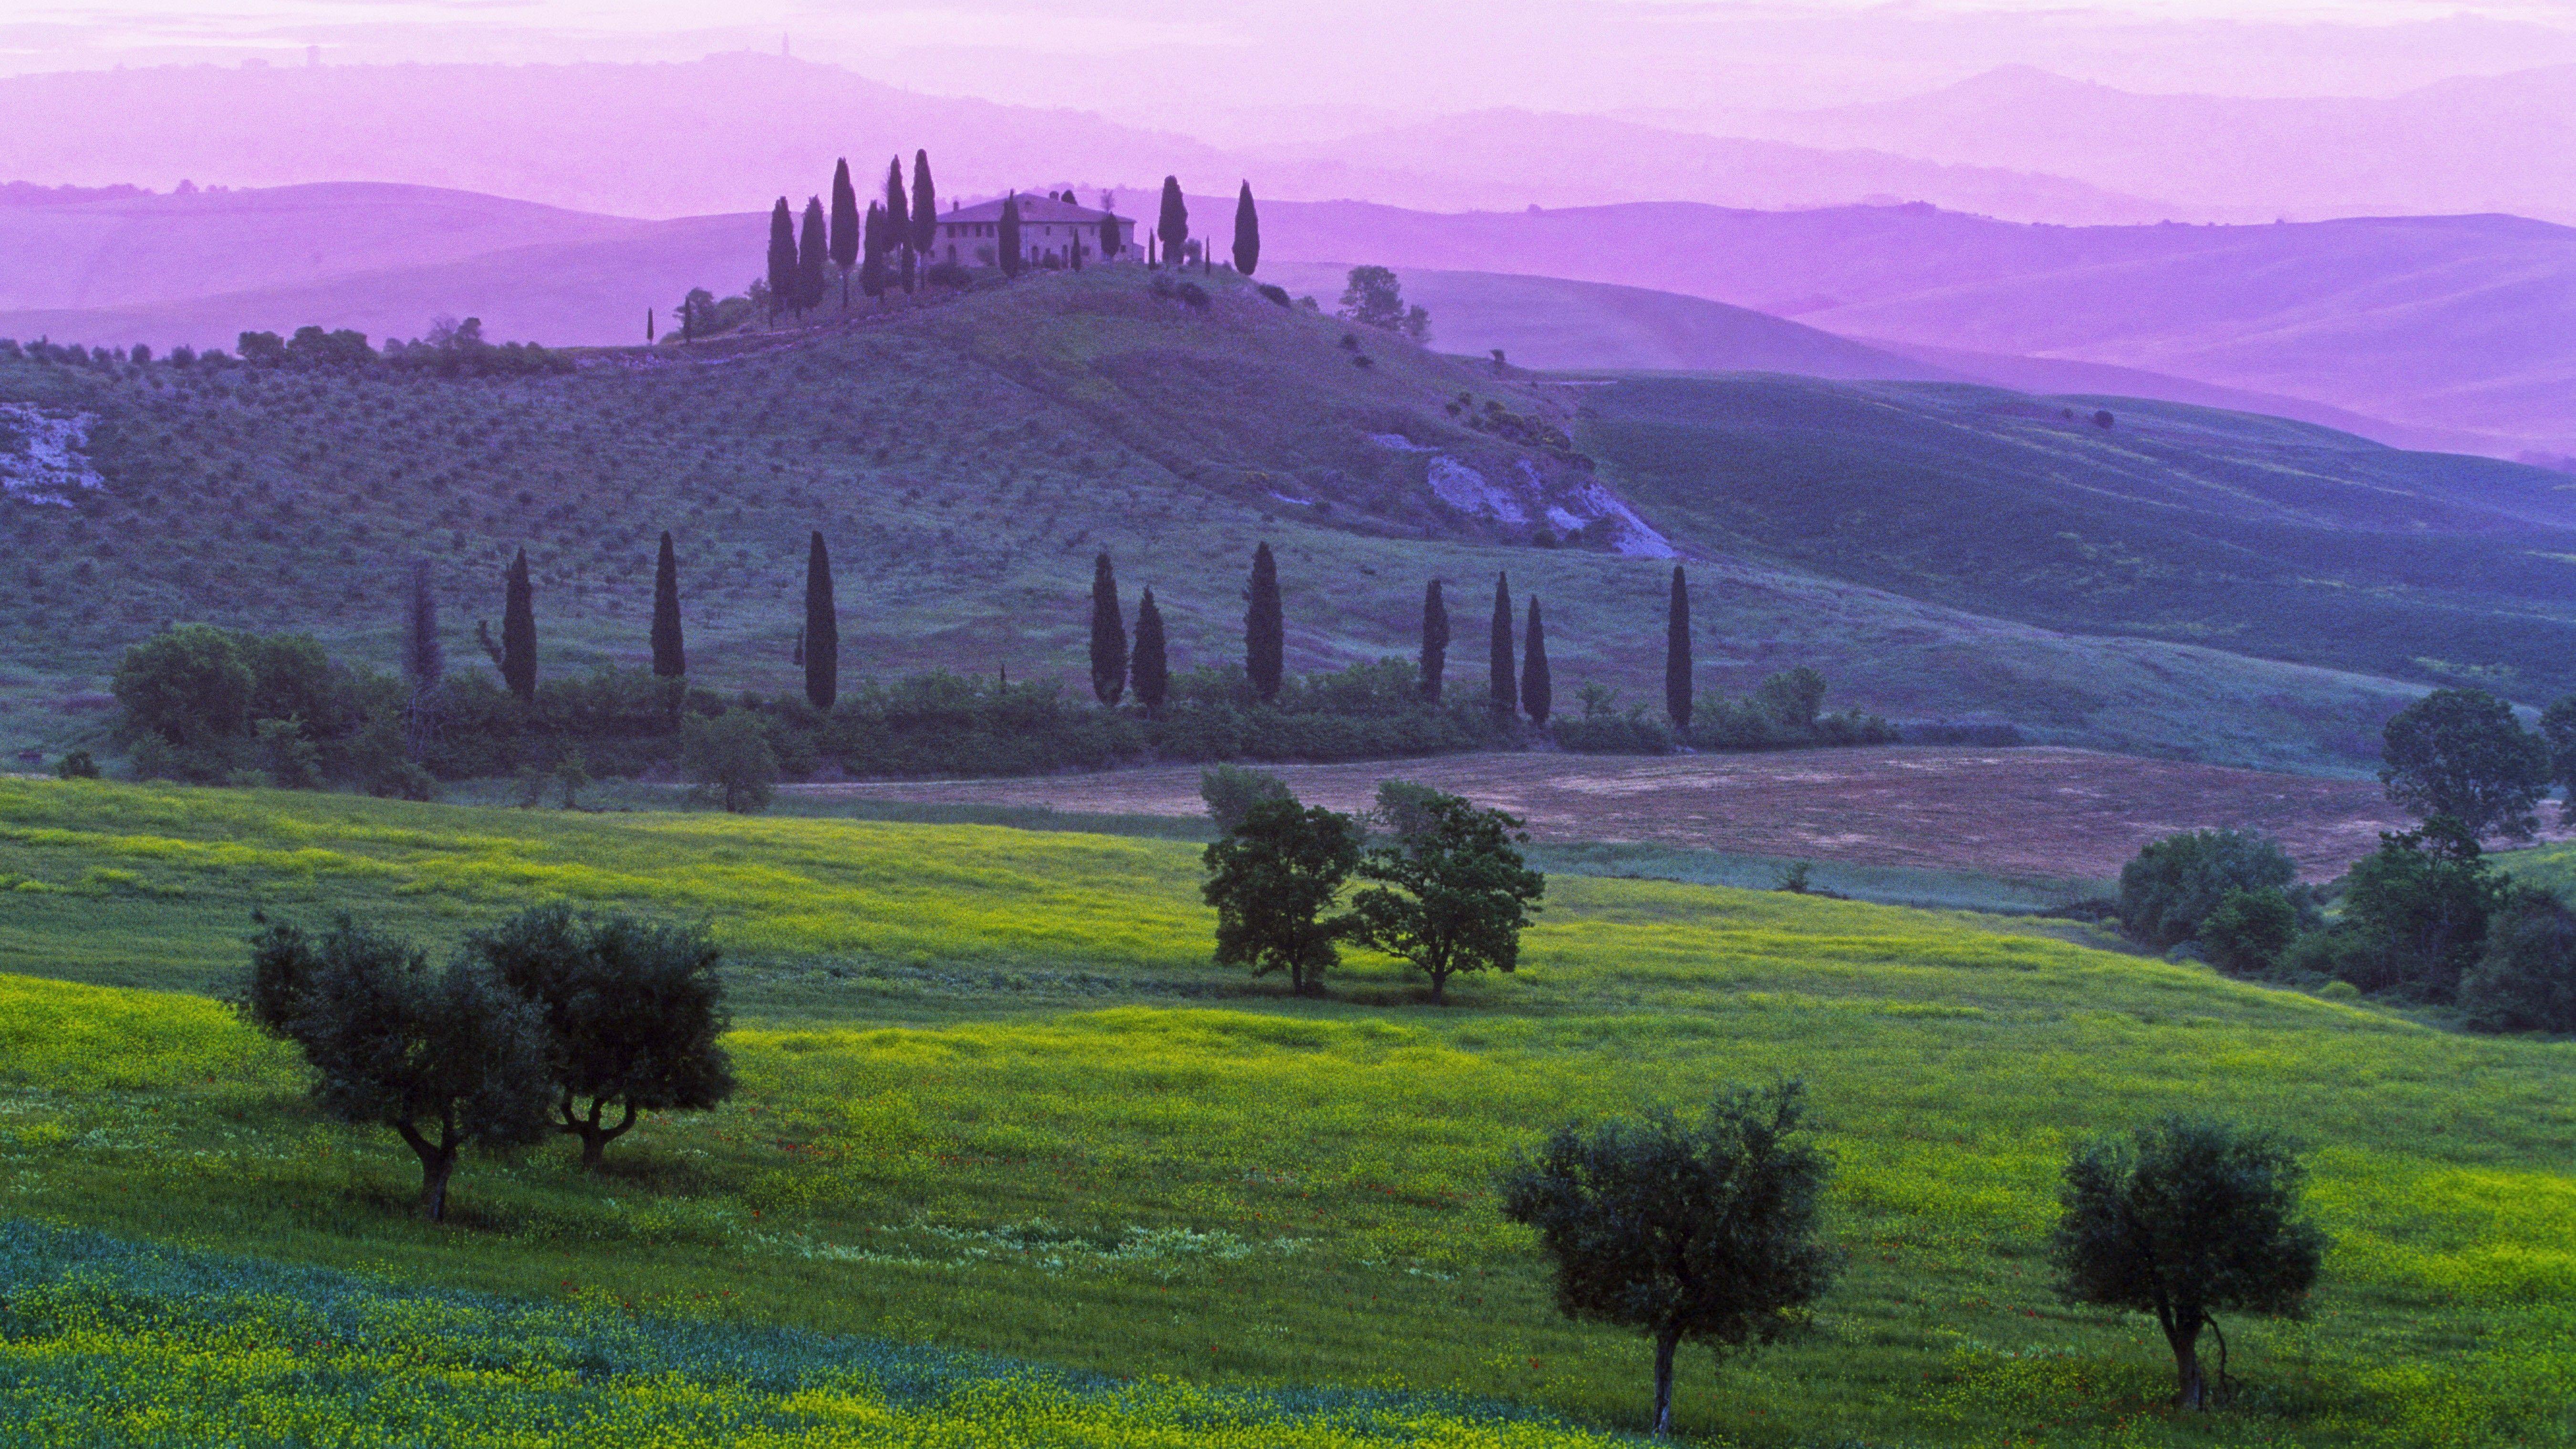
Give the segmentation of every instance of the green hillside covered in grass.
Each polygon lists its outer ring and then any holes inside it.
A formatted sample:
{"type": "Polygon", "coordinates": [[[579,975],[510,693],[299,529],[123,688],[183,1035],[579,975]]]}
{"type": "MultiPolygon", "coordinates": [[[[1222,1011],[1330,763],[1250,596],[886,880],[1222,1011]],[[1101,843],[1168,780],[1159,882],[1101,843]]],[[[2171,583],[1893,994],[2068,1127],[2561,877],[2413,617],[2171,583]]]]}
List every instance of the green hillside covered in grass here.
{"type": "Polygon", "coordinates": [[[1150,583],[1171,627],[1175,668],[1239,660],[1243,578],[1256,542],[1279,555],[1292,669],[1413,653],[1425,581],[1445,578],[1458,628],[1452,683],[1482,688],[1473,634],[1497,571],[1546,604],[1559,697],[1597,680],[1640,702],[1659,697],[1666,542],[1693,560],[1703,689],[1742,693],[1776,669],[1810,663],[1835,681],[1833,700],[1901,719],[2006,718],[2047,739],[2290,768],[2349,769],[2374,755],[2376,728],[2419,682],[2473,670],[2529,698],[2560,688],[2565,626],[2537,591],[2575,550],[2533,469],[2386,451],[2314,429],[2168,407],[2098,436],[2017,395],[1736,377],[1592,387],[1443,358],[1210,277],[1199,301],[1133,267],[1027,277],[816,329],[587,355],[566,375],[444,378],[405,368],[77,364],[0,355],[1,498],[0,750],[97,742],[116,654],[171,619],[315,633],[344,656],[391,664],[404,562],[432,561],[453,665],[481,669],[472,623],[499,619],[501,569],[529,549],[545,673],[645,660],[654,546],[665,528],[677,537],[693,681],[722,690],[792,688],[806,535],[825,533],[838,576],[844,680],[940,667],[1064,682],[1081,695],[1090,556],[1111,549],[1130,601],[1150,583]],[[2366,629],[2323,629],[2322,600],[2344,600],[2366,629]]]}
{"type": "Polygon", "coordinates": [[[0,1216],[58,1225],[0,1230],[0,1414],[42,1414],[64,1444],[146,1429],[173,1443],[239,1409],[279,1428],[506,1443],[496,1424],[597,1421],[638,1442],[721,1421],[804,1442],[971,1442],[979,1431],[1065,1444],[1375,1442],[1532,1444],[1643,1423],[1648,1349],[1633,1337],[1560,1320],[1532,1242],[1496,1213],[1490,1173],[1556,1121],[1696,1101],[1714,1082],[1803,1074],[1837,1165],[1828,1230],[1849,1261],[1811,1340],[1720,1370],[1686,1356],[1677,1411],[1685,1433],[1742,1445],[2452,1445],[2556,1442],[2569,1425],[2576,1204],[2567,1043],[2454,1036],[2393,1016],[2092,948],[1987,918],[1642,881],[1555,879],[1517,975],[1470,981],[1439,1011],[1387,961],[1352,960],[1318,1003],[1213,968],[1191,844],[990,827],[483,810],[257,792],[0,781],[0,1216]],[[737,1097],[716,1113],[647,1119],[589,1180],[564,1145],[465,1165],[445,1228],[407,1212],[417,1169],[393,1137],[328,1127],[303,1099],[292,1055],[206,999],[245,958],[249,908],[306,920],[345,908],[433,943],[550,897],[709,920],[735,961],[737,1097]],[[2204,1421],[2169,1416],[2170,1364],[2152,1325],[2059,1306],[2042,1256],[2058,1165],[2073,1142],[2182,1108],[2287,1126],[2309,1153],[2314,1211],[2337,1240],[2307,1322],[2226,1321],[2239,1399],[2204,1421]],[[887,1339],[1071,1371],[1061,1392],[960,1362],[943,1368],[887,1339]],[[82,1228],[187,1250],[162,1258],[47,1235],[82,1228]]]}

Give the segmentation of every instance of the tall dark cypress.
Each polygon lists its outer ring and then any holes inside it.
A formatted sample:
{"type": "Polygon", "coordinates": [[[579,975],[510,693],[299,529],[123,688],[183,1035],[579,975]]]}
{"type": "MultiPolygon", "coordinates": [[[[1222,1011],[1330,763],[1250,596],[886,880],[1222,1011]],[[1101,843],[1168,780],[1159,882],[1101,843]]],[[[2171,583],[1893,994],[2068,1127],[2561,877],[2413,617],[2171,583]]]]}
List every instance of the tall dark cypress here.
{"type": "Polygon", "coordinates": [[[525,550],[520,548],[506,573],[501,670],[506,687],[523,702],[534,702],[537,676],[536,635],[531,584],[525,550]]]}
{"type": "Polygon", "coordinates": [[[1090,662],[1091,678],[1097,699],[1103,706],[1115,706],[1125,692],[1129,667],[1128,643],[1110,554],[1103,549],[1095,560],[1090,638],[1090,662]]]}
{"type": "Polygon", "coordinates": [[[840,275],[841,306],[847,310],[849,278],[860,257],[862,220],[845,157],[837,163],[833,181],[829,239],[829,254],[840,275]]]}
{"type": "Polygon", "coordinates": [[[1266,541],[1258,545],[1251,569],[1246,620],[1246,671],[1257,697],[1266,703],[1275,700],[1282,685],[1284,668],[1284,618],[1274,558],[1266,541]]]}
{"type": "Polygon", "coordinates": [[[807,698],[817,710],[829,710],[837,696],[838,635],[831,568],[822,534],[817,530],[811,534],[806,585],[806,620],[802,649],[807,698]]]}
{"type": "Polygon", "coordinates": [[[1161,262],[1179,267],[1184,260],[1183,249],[1188,238],[1188,223],[1187,210],[1176,177],[1167,176],[1162,192],[1157,232],[1161,245],[1161,262]]]}
{"type": "Polygon", "coordinates": [[[810,197],[803,216],[799,245],[797,270],[800,310],[813,308],[821,303],[827,294],[828,247],[828,225],[820,197],[810,197]]]}
{"type": "Polygon", "coordinates": [[[438,733],[438,697],[445,664],[429,561],[421,558],[414,563],[407,601],[403,667],[409,690],[405,711],[405,735],[408,757],[416,763],[423,761],[438,733]]]}
{"type": "Polygon", "coordinates": [[[1441,700],[1446,651],[1450,638],[1450,625],[1441,582],[1435,578],[1426,587],[1422,616],[1419,676],[1422,694],[1430,702],[1436,704],[1441,700]]]}
{"type": "Polygon", "coordinates": [[[773,317],[793,304],[799,289],[796,278],[798,255],[794,216],[785,197],[777,198],[772,214],[766,273],[770,310],[773,317]]]}
{"type": "Polygon", "coordinates": [[[1684,568],[1677,564],[1672,571],[1667,622],[1667,655],[1665,667],[1665,699],[1668,717],[1677,730],[1688,732],[1693,716],[1692,649],[1690,631],[1690,604],[1684,568]]]}
{"type": "Polygon", "coordinates": [[[1520,704],[1533,723],[1543,727],[1549,715],[1552,701],[1552,684],[1545,646],[1545,637],[1539,600],[1533,597],[1528,607],[1520,704]]]}
{"type": "Polygon", "coordinates": [[[665,530],[661,535],[656,569],[653,618],[651,627],[652,669],[657,677],[676,678],[685,676],[686,668],[675,549],[672,534],[665,530]]]}
{"type": "Polygon", "coordinates": [[[890,254],[899,253],[901,284],[908,293],[914,289],[916,246],[900,156],[890,159],[885,185],[885,202],[890,254]]]}
{"type": "Polygon", "coordinates": [[[881,297],[887,289],[885,217],[881,203],[870,202],[863,225],[863,260],[860,272],[861,289],[866,296],[873,299],[881,297]]]}
{"type": "Polygon", "coordinates": [[[915,251],[927,258],[933,255],[937,233],[937,200],[927,153],[925,149],[916,151],[910,213],[915,251]]]}
{"type": "Polygon", "coordinates": [[[1518,700],[1513,640],[1514,620],[1506,575],[1498,572],[1490,634],[1490,704],[1497,714],[1508,716],[1517,710],[1518,700]]]}
{"type": "Polygon", "coordinates": [[[1006,277],[1017,277],[1022,267],[1021,244],[1021,215],[1016,193],[1007,196],[997,225],[998,262],[1006,277]]]}
{"type": "Polygon", "coordinates": [[[1240,190],[1234,226],[1233,253],[1234,268],[1240,275],[1251,276],[1256,269],[1260,252],[1260,235],[1256,207],[1247,180],[1240,190]]]}
{"type": "Polygon", "coordinates": [[[1150,587],[1143,591],[1136,620],[1130,673],[1135,693],[1150,715],[1158,714],[1168,693],[1169,669],[1164,623],[1150,587]]]}

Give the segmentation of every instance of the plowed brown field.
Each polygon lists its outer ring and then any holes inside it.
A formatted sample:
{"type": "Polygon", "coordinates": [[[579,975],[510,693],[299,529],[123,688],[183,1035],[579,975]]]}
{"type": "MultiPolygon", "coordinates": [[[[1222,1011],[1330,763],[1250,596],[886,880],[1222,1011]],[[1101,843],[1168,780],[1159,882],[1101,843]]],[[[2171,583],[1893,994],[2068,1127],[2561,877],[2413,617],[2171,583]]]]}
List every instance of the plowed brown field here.
{"type": "MultiPolygon", "coordinates": [[[[1377,763],[1275,767],[1302,801],[1344,810],[1362,809],[1385,778],[1412,779],[1522,816],[1537,839],[1662,845],[1863,864],[1973,870],[2015,877],[2094,879],[2112,878],[2143,843],[2176,831],[2204,827],[2256,828],[2280,839],[2310,878],[2329,879],[2375,846],[2378,833],[2407,823],[2371,782],[2315,778],[2044,747],[2001,749],[1891,747],[1770,754],[1619,758],[1547,753],[1493,754],[1377,763]]],[[[1197,766],[1002,780],[883,782],[787,787],[801,794],[929,803],[1046,806],[1069,812],[1182,816],[1202,811],[1197,766]]]]}

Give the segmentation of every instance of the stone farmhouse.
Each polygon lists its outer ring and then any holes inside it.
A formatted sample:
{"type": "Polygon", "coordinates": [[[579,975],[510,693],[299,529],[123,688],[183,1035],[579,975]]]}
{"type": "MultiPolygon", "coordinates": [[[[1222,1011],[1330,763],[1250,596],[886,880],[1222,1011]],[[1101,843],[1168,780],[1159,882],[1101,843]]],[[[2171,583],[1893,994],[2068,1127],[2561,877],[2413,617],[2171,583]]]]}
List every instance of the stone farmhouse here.
{"type": "MultiPolygon", "coordinates": [[[[1071,265],[1071,249],[1079,243],[1085,263],[1095,263],[1103,259],[1104,224],[1114,228],[1117,236],[1116,254],[1122,258],[1135,254],[1135,222],[1110,211],[1086,207],[1044,194],[1020,194],[1022,256],[1028,265],[1040,267],[1071,265]]],[[[932,260],[989,266],[998,255],[999,224],[1005,202],[995,199],[969,206],[955,207],[939,216],[932,260]]]]}

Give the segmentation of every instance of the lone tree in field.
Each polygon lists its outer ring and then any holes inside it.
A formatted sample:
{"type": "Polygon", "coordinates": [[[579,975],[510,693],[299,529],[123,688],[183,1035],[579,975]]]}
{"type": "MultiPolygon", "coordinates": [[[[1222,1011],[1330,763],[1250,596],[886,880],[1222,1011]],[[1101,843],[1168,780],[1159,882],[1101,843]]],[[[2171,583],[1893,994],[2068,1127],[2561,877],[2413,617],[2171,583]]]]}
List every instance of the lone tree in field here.
{"type": "Polygon", "coordinates": [[[518,550],[505,575],[505,604],[501,638],[500,672],[509,691],[524,703],[534,702],[537,676],[536,641],[532,588],[524,546],[518,550]]]}
{"type": "Polygon", "coordinates": [[[831,567],[822,534],[817,530],[811,534],[805,592],[806,618],[802,649],[807,699],[816,710],[829,710],[836,700],[838,655],[837,615],[831,567]]]}
{"type": "Polygon", "coordinates": [[[820,305],[827,293],[828,243],[828,225],[820,197],[810,197],[802,217],[796,273],[799,311],[808,310],[820,305]]]}
{"type": "Polygon", "coordinates": [[[690,713],[683,718],[680,761],[685,775],[697,786],[696,795],[729,813],[758,813],[771,800],[778,772],[778,759],[757,717],[751,711],[734,709],[712,718],[690,713]]]}
{"type": "Polygon", "coordinates": [[[2536,805],[2549,789],[2551,759],[2546,739],[2524,731],[2508,703],[2479,688],[2435,690],[2392,717],[2385,729],[2381,778],[2389,800],[2422,818],[2448,815],[2480,839],[2495,834],[2518,840],[2529,838],[2537,829],[2536,805]]]}
{"type": "Polygon", "coordinates": [[[422,1166],[421,1211],[432,1222],[444,1221],[449,1181],[465,1146],[504,1148],[532,1143],[548,1135],[551,1092],[545,1029],[538,1011],[480,963],[464,957],[436,969],[409,943],[356,926],[345,914],[316,941],[292,925],[272,924],[256,939],[243,1005],[255,1022],[298,1045],[315,1073],[314,1094],[323,1111],[345,1123],[390,1127],[414,1150],[422,1166]]]}
{"type": "Polygon", "coordinates": [[[1523,710],[1535,725],[1545,728],[1552,704],[1552,681],[1545,645],[1545,635],[1540,602],[1533,596],[1528,605],[1522,681],[1520,693],[1523,710]]]}
{"type": "Polygon", "coordinates": [[[597,1170],[609,1143],[628,1132],[643,1111],[691,1111],[712,1109],[732,1093],[735,1083],[720,1037],[729,1025],[718,968],[722,956],[704,927],[651,924],[618,913],[595,918],[559,904],[535,907],[468,941],[467,950],[515,992],[539,1008],[546,1032],[556,1131],[579,1138],[583,1168],[597,1170]]]}
{"type": "Polygon", "coordinates": [[[1430,978],[1434,1005],[1445,1002],[1445,983],[1453,974],[1493,969],[1508,973],[1516,969],[1519,937],[1544,890],[1544,877],[1528,868],[1513,844],[1527,842],[1519,820],[1498,810],[1480,810],[1456,796],[1436,795],[1419,803],[1412,832],[1401,842],[1369,850],[1358,865],[1359,876],[1376,883],[1354,897],[1351,930],[1357,939],[1410,963],[1430,978]]]}
{"type": "Polygon", "coordinates": [[[1320,807],[1301,808],[1293,798],[1274,798],[1253,803],[1241,823],[1204,852],[1203,898],[1218,912],[1215,959],[1219,965],[1249,966],[1255,976],[1285,970],[1298,996],[1321,996],[1324,973],[1339,961],[1336,941],[1346,932],[1343,918],[1324,918],[1360,857],[1360,833],[1352,818],[1320,807]]]}
{"type": "Polygon", "coordinates": [[[849,277],[860,257],[862,242],[862,220],[846,158],[841,158],[837,163],[832,185],[829,239],[829,254],[840,276],[840,299],[843,310],[848,308],[849,277]]]}
{"type": "Polygon", "coordinates": [[[794,303],[799,290],[796,277],[798,254],[795,220],[785,196],[777,198],[772,214],[766,262],[766,280],[772,317],[794,303]]]}
{"type": "Polygon", "coordinates": [[[1105,548],[1096,556],[1092,595],[1089,655],[1091,678],[1097,700],[1104,706],[1115,706],[1126,691],[1129,669],[1129,647],[1111,559],[1105,548]]]}
{"type": "Polygon", "coordinates": [[[914,167],[910,211],[913,250],[925,257],[933,255],[937,232],[937,197],[925,148],[916,151],[914,167]]]}
{"type": "Polygon", "coordinates": [[[1275,701],[1282,684],[1284,671],[1284,616],[1273,554],[1265,540],[1256,547],[1247,593],[1246,638],[1246,671],[1256,696],[1265,703],[1275,701]]]}
{"type": "Polygon", "coordinates": [[[1640,1329],[1655,1343],[1653,1433],[1670,1435],[1674,1359],[1682,1342],[1705,1343],[1719,1356],[1779,1342],[1807,1329],[1809,1307],[1828,1290],[1840,1270],[1837,1255],[1818,1240],[1818,1218],[1831,1164],[1802,1129],[1802,1085],[1788,1080],[1766,1089],[1725,1086],[1699,1124],[1683,1123],[1668,1108],[1591,1129],[1562,1126],[1535,1155],[1522,1154],[1501,1176],[1504,1216],[1535,1230],[1555,1266],[1556,1303],[1565,1316],[1640,1329]]]}
{"type": "Polygon", "coordinates": [[[1184,260],[1183,252],[1189,235],[1187,210],[1177,177],[1167,176],[1162,188],[1158,221],[1156,232],[1161,244],[1161,261],[1166,264],[1180,266],[1184,260]]]}
{"type": "Polygon", "coordinates": [[[901,282],[907,294],[914,289],[916,250],[908,200],[900,157],[891,157],[884,187],[887,230],[891,249],[901,253],[901,282]]]}
{"type": "Polygon", "coordinates": [[[1021,250],[1022,219],[1017,197],[1014,193],[1007,196],[997,224],[997,258],[1000,268],[1007,278],[1016,278],[1022,269],[1023,261],[1021,250]]]}
{"type": "Polygon", "coordinates": [[[1432,704],[1438,704],[1441,698],[1447,646],[1450,640],[1450,625],[1440,580],[1434,579],[1426,585],[1422,617],[1419,668],[1420,687],[1423,697],[1432,704]]]}
{"type": "Polygon", "coordinates": [[[1232,253],[1235,272],[1245,276],[1253,275],[1257,267],[1261,245],[1257,210],[1247,181],[1242,183],[1235,217],[1232,253]]]}
{"type": "Polygon", "coordinates": [[[1694,713],[1692,645],[1690,631],[1690,603],[1684,568],[1676,564],[1672,574],[1668,604],[1665,674],[1665,700],[1668,718],[1676,730],[1687,733],[1694,713]]]}
{"type": "MultiPolygon", "coordinates": [[[[2293,1317],[2301,1315],[2329,1239],[2297,1214],[2303,1171],[2288,1145],[2272,1134],[2204,1118],[2170,1116],[2123,1139],[2104,1139],[2077,1150],[2064,1170],[2063,1211],[2050,1247],[2063,1301],[2153,1314],[2176,1360],[2178,1406],[2190,1411],[2209,1408],[2210,1397],[2196,1345],[2218,1310],[2293,1317]]],[[[2221,1382],[2225,1382],[2225,1339],[2220,1334],[2221,1382]]]]}
{"type": "Polygon", "coordinates": [[[1494,713],[1506,719],[1518,709],[1518,694],[1514,663],[1513,618],[1507,575],[1498,571],[1489,641],[1489,700],[1494,713]]]}
{"type": "Polygon", "coordinates": [[[651,630],[652,671],[659,678],[680,678],[687,674],[678,585],[678,574],[673,536],[665,530],[660,537],[655,579],[654,608],[651,630]]]}
{"type": "Polygon", "coordinates": [[[1158,715],[1168,695],[1169,669],[1165,628],[1150,586],[1143,591],[1136,620],[1130,673],[1135,694],[1150,716],[1158,715]]]}

